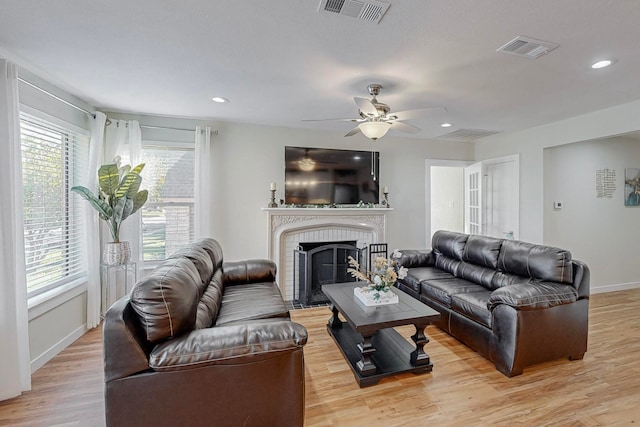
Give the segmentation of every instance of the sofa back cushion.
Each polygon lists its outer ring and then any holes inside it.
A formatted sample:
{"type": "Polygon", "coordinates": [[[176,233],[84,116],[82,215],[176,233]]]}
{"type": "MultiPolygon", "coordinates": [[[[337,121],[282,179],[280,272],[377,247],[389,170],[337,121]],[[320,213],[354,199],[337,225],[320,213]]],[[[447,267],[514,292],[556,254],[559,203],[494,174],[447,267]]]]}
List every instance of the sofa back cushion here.
{"type": "Polygon", "coordinates": [[[441,254],[449,258],[456,260],[462,260],[465,245],[469,236],[465,234],[454,232],[440,230],[433,234],[432,243],[432,248],[437,254],[441,254]]]}
{"type": "Polygon", "coordinates": [[[205,250],[209,255],[213,263],[214,271],[222,267],[223,259],[223,254],[221,245],[215,239],[211,238],[202,238],[192,243],[192,246],[197,246],[205,250]]]}
{"type": "Polygon", "coordinates": [[[182,258],[187,258],[193,263],[199,273],[200,281],[198,284],[199,296],[203,295],[213,275],[214,269],[212,260],[209,254],[206,250],[199,246],[192,244],[182,248],[169,257],[169,259],[182,258]]]}
{"type": "Polygon", "coordinates": [[[149,275],[134,286],[131,293],[130,302],[138,316],[139,321],[146,334],[147,340],[153,343],[177,336],[194,328],[196,320],[196,314],[200,297],[201,278],[196,267],[189,258],[180,257],[168,259],[153,270],[149,275]]]}
{"type": "Polygon", "coordinates": [[[502,244],[498,260],[498,268],[503,272],[525,277],[568,284],[573,284],[573,272],[570,252],[565,250],[553,247],[547,246],[536,245],[524,242],[511,240],[504,240],[502,244]]]}
{"type": "Polygon", "coordinates": [[[462,260],[469,263],[493,269],[497,268],[499,255],[502,244],[502,239],[485,236],[475,235],[470,235],[467,240],[463,250],[462,260]]]}
{"type": "Polygon", "coordinates": [[[199,329],[211,327],[216,321],[220,308],[224,291],[223,276],[222,269],[218,269],[214,274],[199,302],[198,305],[196,317],[195,329],[199,329]]]}

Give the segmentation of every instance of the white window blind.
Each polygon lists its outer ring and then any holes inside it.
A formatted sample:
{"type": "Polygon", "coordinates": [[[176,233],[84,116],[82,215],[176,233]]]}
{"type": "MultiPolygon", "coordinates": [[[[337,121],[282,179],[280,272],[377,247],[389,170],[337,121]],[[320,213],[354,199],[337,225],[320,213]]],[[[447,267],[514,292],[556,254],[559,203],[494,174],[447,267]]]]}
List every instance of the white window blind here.
{"type": "Polygon", "coordinates": [[[82,240],[86,238],[83,234],[83,202],[78,196],[70,194],[70,188],[77,183],[82,183],[86,181],[89,140],[89,134],[66,128],[21,112],[20,116],[24,207],[24,222],[27,289],[30,297],[67,283],[86,275],[83,259],[82,240]]]}
{"type": "Polygon", "coordinates": [[[143,256],[145,261],[155,261],[162,260],[189,242],[193,241],[195,228],[194,217],[194,185],[195,155],[193,146],[177,143],[155,143],[144,141],[142,151],[142,162],[146,163],[142,173],[143,179],[142,188],[149,190],[149,199],[141,210],[143,242],[143,256]]]}

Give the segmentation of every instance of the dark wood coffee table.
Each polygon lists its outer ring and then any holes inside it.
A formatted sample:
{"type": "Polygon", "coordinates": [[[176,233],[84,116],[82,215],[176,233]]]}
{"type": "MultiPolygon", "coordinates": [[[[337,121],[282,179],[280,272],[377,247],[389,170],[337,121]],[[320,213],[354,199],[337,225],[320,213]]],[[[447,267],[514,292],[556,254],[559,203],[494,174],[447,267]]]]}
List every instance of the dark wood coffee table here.
{"type": "Polygon", "coordinates": [[[431,372],[433,366],[428,355],[424,352],[423,347],[429,340],[424,333],[426,326],[440,318],[441,314],[396,288],[391,289],[399,296],[399,302],[395,304],[367,307],[353,294],[353,289],[358,286],[365,286],[365,282],[350,282],[322,286],[322,291],[331,302],[332,316],[328,321],[327,330],[334,339],[349,364],[360,387],[364,387],[375,384],[382,378],[404,372],[421,373],[431,372]],[[414,325],[416,333],[412,337],[415,347],[392,328],[404,325],[414,325]],[[339,313],[346,319],[346,323],[340,320],[339,313]]]}

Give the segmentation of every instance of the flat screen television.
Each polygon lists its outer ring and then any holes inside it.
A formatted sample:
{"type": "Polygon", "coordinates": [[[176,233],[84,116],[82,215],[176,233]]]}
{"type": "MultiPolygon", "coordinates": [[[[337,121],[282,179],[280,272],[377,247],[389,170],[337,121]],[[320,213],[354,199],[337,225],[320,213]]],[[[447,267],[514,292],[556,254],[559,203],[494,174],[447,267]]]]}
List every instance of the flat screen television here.
{"type": "Polygon", "coordinates": [[[357,204],[361,202],[379,204],[379,152],[285,146],[285,203],[297,205],[344,205],[357,204]]]}

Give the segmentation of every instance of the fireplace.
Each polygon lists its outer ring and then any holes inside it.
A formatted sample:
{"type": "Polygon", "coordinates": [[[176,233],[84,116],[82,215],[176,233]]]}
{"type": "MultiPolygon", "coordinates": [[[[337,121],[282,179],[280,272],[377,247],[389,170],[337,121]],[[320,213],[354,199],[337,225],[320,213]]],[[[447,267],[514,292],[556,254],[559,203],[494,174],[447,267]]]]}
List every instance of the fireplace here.
{"type": "Polygon", "coordinates": [[[346,282],[355,280],[347,272],[349,256],[358,259],[357,241],[333,241],[331,242],[302,242],[294,252],[294,290],[298,292],[298,301],[303,304],[310,305],[329,301],[321,290],[322,285],[346,282]]]}
{"type": "Polygon", "coordinates": [[[387,214],[393,212],[394,208],[263,208],[269,215],[268,223],[269,227],[268,234],[269,258],[276,263],[278,270],[278,283],[285,300],[293,301],[299,298],[297,284],[293,265],[298,263],[294,256],[294,252],[298,247],[300,242],[331,242],[356,241],[358,248],[365,247],[373,243],[385,241],[385,226],[387,214]]]}

